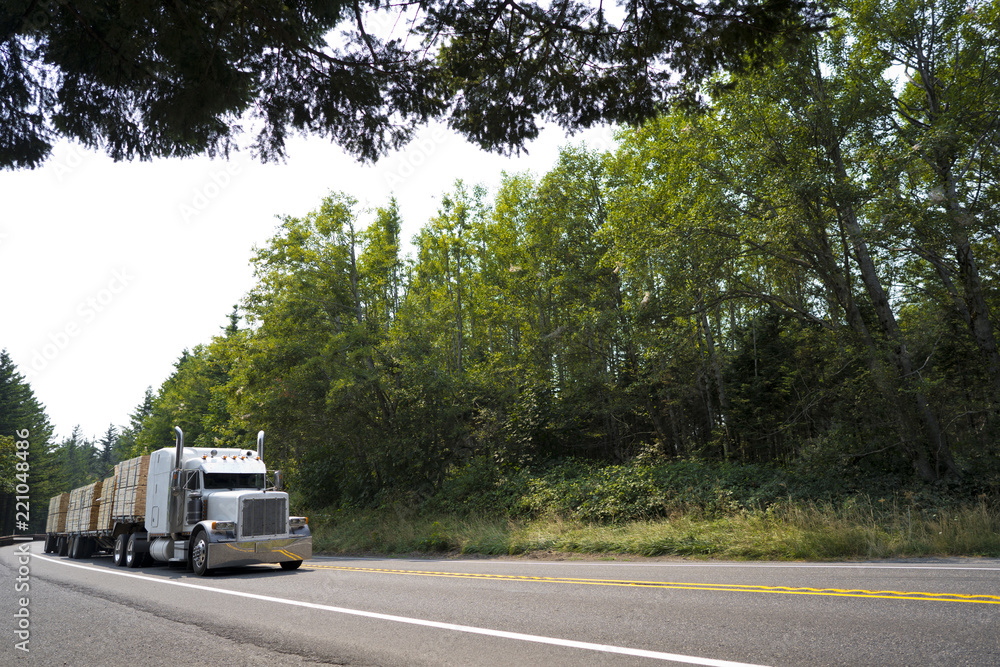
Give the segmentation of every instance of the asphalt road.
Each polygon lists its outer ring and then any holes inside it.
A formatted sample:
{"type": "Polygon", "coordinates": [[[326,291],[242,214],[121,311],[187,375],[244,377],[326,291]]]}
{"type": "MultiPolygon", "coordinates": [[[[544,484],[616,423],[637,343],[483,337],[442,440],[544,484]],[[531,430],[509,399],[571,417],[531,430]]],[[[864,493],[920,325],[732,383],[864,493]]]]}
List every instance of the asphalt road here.
{"type": "Polygon", "coordinates": [[[202,579],[182,569],[159,566],[134,571],[114,567],[108,556],[77,561],[40,554],[40,543],[33,543],[26,577],[14,546],[0,549],[0,612],[4,619],[0,664],[9,665],[248,665],[642,665],[665,664],[734,665],[1000,665],[1000,559],[960,559],[834,564],[758,564],[637,559],[624,561],[511,559],[441,560],[316,558],[292,573],[267,565],[220,571],[202,579]],[[28,653],[16,648],[23,609],[28,609],[28,653]]]}

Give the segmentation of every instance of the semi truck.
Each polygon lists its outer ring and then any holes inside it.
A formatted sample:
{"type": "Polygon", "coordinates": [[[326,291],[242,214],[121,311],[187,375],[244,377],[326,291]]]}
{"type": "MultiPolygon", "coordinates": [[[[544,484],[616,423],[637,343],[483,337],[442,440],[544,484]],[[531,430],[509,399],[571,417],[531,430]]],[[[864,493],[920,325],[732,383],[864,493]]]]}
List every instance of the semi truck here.
{"type": "Polygon", "coordinates": [[[183,431],[175,426],[176,446],[118,463],[111,477],[51,498],[43,551],[77,559],[88,558],[99,552],[111,553],[114,564],[135,569],[156,562],[185,564],[199,576],[214,568],[276,562],[284,569],[295,569],[312,556],[312,540],[307,517],[290,516],[288,495],[281,490],[281,471],[275,471],[271,487],[263,457],[264,431],[257,433],[257,449],[185,447],[183,431]]]}

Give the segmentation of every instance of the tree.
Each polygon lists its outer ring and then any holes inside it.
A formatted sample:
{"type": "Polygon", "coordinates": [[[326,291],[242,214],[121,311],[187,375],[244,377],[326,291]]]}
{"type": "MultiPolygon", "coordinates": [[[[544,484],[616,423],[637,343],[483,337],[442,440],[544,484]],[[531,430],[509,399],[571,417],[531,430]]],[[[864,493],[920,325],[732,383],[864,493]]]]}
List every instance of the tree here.
{"type": "MultiPolygon", "coordinates": [[[[878,62],[854,56],[855,35],[867,29],[843,21],[827,35],[777,57],[773,69],[731,77],[715,91],[711,112],[699,118],[672,118],[650,125],[637,133],[653,141],[624,144],[640,158],[626,161],[617,200],[628,205],[612,219],[621,222],[619,256],[629,271],[643,275],[647,253],[640,244],[648,239],[667,262],[656,258],[667,274],[675,305],[697,305],[698,325],[710,358],[714,356],[710,323],[711,304],[739,300],[794,315],[837,332],[845,323],[853,336],[840,336],[847,349],[860,346],[874,394],[886,417],[896,447],[925,480],[959,474],[919,359],[914,357],[899,321],[899,300],[892,292],[892,282],[910,239],[885,208],[884,191],[893,185],[877,176],[880,156],[888,151],[892,106],[880,78],[884,67],[878,62]]],[[[719,391],[719,408],[725,413],[726,397],[719,391]]],[[[713,360],[717,386],[724,385],[713,360]]]]}
{"type": "Polygon", "coordinates": [[[243,445],[227,442],[223,443],[225,426],[229,421],[228,406],[222,396],[222,389],[228,381],[227,361],[219,355],[214,343],[210,345],[198,345],[191,350],[185,350],[175,364],[175,370],[163,383],[153,399],[151,409],[147,412],[146,402],[132,415],[133,425],[139,420],[140,428],[135,434],[135,453],[147,453],[160,448],[173,446],[175,441],[174,426],[182,427],[187,445],[203,447],[238,446],[243,445]]]}
{"type": "MultiPolygon", "coordinates": [[[[898,321],[898,305],[892,298],[889,287],[894,257],[884,240],[898,238],[896,229],[882,225],[876,204],[879,192],[867,178],[870,153],[880,145],[880,121],[887,115],[886,101],[863,83],[873,77],[868,63],[849,59],[846,38],[839,30],[813,48],[802,50],[772,76],[748,77],[723,104],[728,118],[733,118],[727,138],[743,131],[765,158],[763,181],[771,184],[771,193],[755,193],[773,209],[790,216],[792,236],[801,250],[799,256],[833,296],[831,313],[844,312],[849,326],[865,345],[872,377],[895,422],[898,446],[924,480],[958,473],[949,446],[898,321]]],[[[739,138],[728,150],[731,157],[746,147],[739,138]]]]}
{"type": "Polygon", "coordinates": [[[153,413],[155,396],[150,386],[146,388],[143,399],[130,416],[129,424],[121,430],[118,443],[120,453],[119,460],[125,460],[139,455],[144,452],[139,444],[138,439],[147,418],[153,413]]]}
{"type": "Polygon", "coordinates": [[[763,53],[766,45],[778,36],[795,37],[819,27],[825,19],[811,0],[712,1],[683,4],[625,0],[620,15],[578,0],[548,2],[481,0],[459,3],[431,0],[396,5],[377,1],[303,0],[293,3],[269,0],[234,3],[157,3],[140,5],[59,0],[9,0],[0,7],[0,168],[31,168],[43,163],[55,140],[65,137],[104,150],[116,160],[229,153],[248,120],[255,124],[254,150],[264,159],[281,158],[289,132],[315,133],[330,138],[361,158],[370,160],[408,140],[417,124],[439,117],[487,150],[517,150],[538,133],[539,116],[573,130],[601,121],[631,122],[652,116],[673,100],[693,97],[701,79],[722,67],[739,68],[763,53]],[[385,27],[405,24],[402,34],[385,27]]]}
{"type": "Polygon", "coordinates": [[[268,460],[282,463],[292,483],[300,482],[307,501],[370,503],[381,488],[399,482],[411,457],[397,448],[400,431],[396,428],[397,397],[392,395],[398,363],[379,348],[393,315],[394,281],[398,265],[398,223],[391,208],[379,211],[376,224],[361,233],[357,228],[357,201],[346,195],[331,192],[318,209],[301,218],[283,217],[280,231],[257,254],[253,262],[259,283],[246,298],[245,313],[250,326],[233,343],[234,364],[227,388],[231,412],[238,427],[266,429],[275,443],[268,460]],[[363,239],[369,243],[357,256],[363,239]]]}
{"type": "Polygon", "coordinates": [[[114,465],[122,459],[120,455],[120,435],[117,428],[113,425],[109,425],[107,430],[97,443],[100,447],[97,465],[97,478],[102,479],[110,476],[113,472],[114,465]]]}
{"type": "Polygon", "coordinates": [[[450,373],[460,376],[463,372],[468,344],[467,340],[476,326],[476,292],[470,286],[471,277],[476,274],[476,255],[472,238],[476,230],[482,228],[485,188],[477,185],[470,194],[463,182],[457,181],[453,192],[442,197],[442,204],[438,212],[415,237],[418,255],[414,268],[414,278],[411,285],[411,295],[434,316],[435,328],[433,346],[450,373]]]}
{"type": "Polygon", "coordinates": [[[394,318],[400,306],[403,275],[403,266],[400,257],[400,234],[402,223],[396,199],[391,199],[388,205],[376,211],[376,217],[362,233],[365,249],[358,262],[358,271],[362,277],[365,288],[361,298],[365,305],[365,319],[378,327],[387,328],[394,318]]]}
{"type": "Polygon", "coordinates": [[[30,523],[31,531],[40,532],[44,529],[47,505],[43,505],[51,494],[59,491],[58,470],[54,460],[52,444],[53,430],[43,406],[35,396],[32,389],[5,350],[0,350],[0,466],[0,527],[0,534],[8,535],[14,533],[17,488],[18,483],[26,483],[16,475],[26,473],[33,507],[30,523]],[[18,462],[27,464],[27,471],[17,469],[18,462]],[[19,447],[18,442],[27,442],[27,449],[19,447]]]}
{"type": "Polygon", "coordinates": [[[775,229],[746,229],[753,224],[740,209],[746,197],[707,165],[719,154],[711,140],[716,132],[727,133],[724,125],[702,134],[692,116],[676,112],[622,135],[620,148],[609,161],[609,222],[600,232],[610,245],[609,259],[615,264],[627,295],[624,304],[634,320],[634,344],[642,358],[642,391],[647,412],[662,449],[676,454],[718,442],[725,457],[729,455],[729,400],[723,380],[726,352],[725,336],[736,327],[722,318],[722,308],[729,308],[731,321],[739,309],[751,310],[742,304],[746,276],[760,277],[764,266],[768,277],[756,291],[761,300],[795,301],[794,295],[786,295],[777,262],[757,259],[751,254],[743,255],[737,238],[745,234],[765,244],[775,229]]]}
{"type": "Polygon", "coordinates": [[[886,181],[896,179],[903,184],[887,188],[886,214],[899,224],[912,226],[912,248],[922,262],[929,264],[951,299],[946,306],[964,320],[990,379],[993,403],[1000,401],[1000,357],[979,259],[985,241],[996,234],[995,210],[1000,190],[1000,166],[994,158],[1000,139],[1000,51],[1000,2],[990,1],[968,3],[954,0],[902,0],[891,3],[860,1],[849,4],[860,56],[885,68],[903,68],[904,82],[891,93],[895,112],[893,158],[881,167],[886,181]]]}
{"type": "Polygon", "coordinates": [[[563,148],[556,165],[538,181],[526,218],[526,253],[523,279],[532,285],[534,378],[550,381],[557,400],[552,400],[552,428],[560,433],[566,450],[622,460],[632,453],[634,422],[629,389],[637,374],[637,359],[632,341],[631,316],[626,306],[619,272],[604,258],[609,249],[599,231],[606,221],[603,165],[599,155],[578,146],[563,148]]]}
{"type": "Polygon", "coordinates": [[[99,455],[93,443],[84,436],[81,428],[78,424],[73,429],[69,437],[64,438],[55,450],[55,454],[61,471],[60,484],[60,491],[69,491],[97,480],[98,476],[95,470],[99,455]]]}

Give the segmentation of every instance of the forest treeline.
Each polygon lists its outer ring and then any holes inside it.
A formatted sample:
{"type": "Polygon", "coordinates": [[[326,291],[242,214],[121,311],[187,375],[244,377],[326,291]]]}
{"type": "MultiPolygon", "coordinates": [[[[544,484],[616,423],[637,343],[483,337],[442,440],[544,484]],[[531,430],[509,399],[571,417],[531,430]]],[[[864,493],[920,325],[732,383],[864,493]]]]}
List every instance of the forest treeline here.
{"type": "Polygon", "coordinates": [[[606,154],[568,146],[547,174],[505,174],[496,190],[456,183],[412,240],[412,254],[401,250],[402,214],[395,202],[366,211],[347,193],[333,192],[308,216],[282,218],[278,233],[252,257],[257,281],[220,335],[182,355],[171,378],[143,398],[117,451],[123,456],[173,444],[172,427],[178,423],[192,445],[249,443],[259,428],[268,432],[269,461],[282,467],[295,491],[309,506],[365,506],[430,495],[453,473],[471,465],[512,469],[571,458],[603,463],[691,458],[809,468],[818,476],[875,470],[929,483],[955,483],[995,494],[1000,476],[997,439],[1000,404],[1000,352],[997,347],[1000,165],[1000,3],[942,0],[884,3],[866,0],[839,4],[828,32],[776,48],[774,66],[721,77],[705,89],[701,109],[685,109],[619,133],[617,147],[606,154]]]}

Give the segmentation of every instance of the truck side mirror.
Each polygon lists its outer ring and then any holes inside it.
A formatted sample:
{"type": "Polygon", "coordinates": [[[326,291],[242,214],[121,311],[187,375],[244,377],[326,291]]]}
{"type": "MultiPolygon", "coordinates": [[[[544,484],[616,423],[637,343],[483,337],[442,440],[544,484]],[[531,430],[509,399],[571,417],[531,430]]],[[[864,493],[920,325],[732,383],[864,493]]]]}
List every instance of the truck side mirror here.
{"type": "Polygon", "coordinates": [[[280,470],[276,470],[274,473],[274,481],[275,479],[274,487],[276,491],[282,490],[282,474],[280,470]]]}

